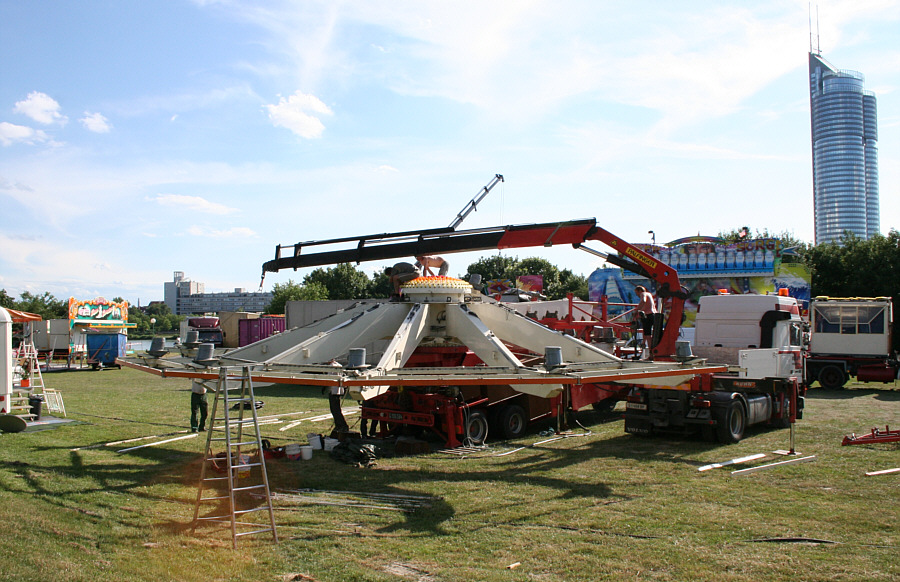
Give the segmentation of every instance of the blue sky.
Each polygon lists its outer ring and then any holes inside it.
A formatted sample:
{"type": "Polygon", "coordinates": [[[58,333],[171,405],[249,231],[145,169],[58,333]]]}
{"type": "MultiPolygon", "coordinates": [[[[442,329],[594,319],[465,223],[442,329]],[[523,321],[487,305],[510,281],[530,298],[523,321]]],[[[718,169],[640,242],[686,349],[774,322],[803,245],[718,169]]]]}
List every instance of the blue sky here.
{"type": "MultiPolygon", "coordinates": [[[[464,222],[461,229],[595,217],[607,229],[631,242],[664,242],[697,233],[711,235],[745,225],[813,240],[807,53],[810,45],[808,1],[639,2],[498,0],[493,2],[169,0],[149,2],[0,0],[0,286],[10,294],[50,292],[58,298],[123,297],[133,303],[160,300],[174,270],[206,285],[207,292],[258,288],[262,263],[274,257],[274,246],[299,241],[446,226],[497,172],[506,178],[464,222]]],[[[900,225],[900,0],[849,0],[818,3],[819,45],[823,56],[837,68],[861,71],[878,98],[881,232],[900,225]]],[[[600,265],[599,258],[567,247],[517,250],[512,256],[541,256],[585,276],[600,265]]],[[[481,254],[447,255],[456,276],[481,254]]],[[[306,273],[286,271],[266,276],[265,290],[306,273]]],[[[368,274],[386,265],[362,263],[368,274]]]]}

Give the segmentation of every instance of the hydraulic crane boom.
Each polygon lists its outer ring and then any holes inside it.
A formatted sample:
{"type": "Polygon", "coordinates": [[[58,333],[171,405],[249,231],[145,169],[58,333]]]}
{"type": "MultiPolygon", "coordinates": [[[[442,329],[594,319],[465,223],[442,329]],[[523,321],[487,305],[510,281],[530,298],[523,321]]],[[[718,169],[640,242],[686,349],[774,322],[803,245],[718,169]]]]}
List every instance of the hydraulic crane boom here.
{"type": "Polygon", "coordinates": [[[276,258],[263,264],[263,274],[289,268],[293,269],[342,263],[351,263],[435,254],[571,244],[574,248],[587,248],[582,246],[586,241],[597,240],[616,250],[619,256],[601,254],[608,262],[656,281],[658,298],[671,301],[668,318],[658,342],[652,349],[655,358],[671,357],[675,352],[675,342],[678,337],[686,294],[682,291],[677,271],[596,224],[596,218],[560,222],[503,226],[460,231],[448,228],[390,233],[305,242],[276,247],[276,258]],[[324,245],[343,245],[340,249],[303,252],[324,245]]]}

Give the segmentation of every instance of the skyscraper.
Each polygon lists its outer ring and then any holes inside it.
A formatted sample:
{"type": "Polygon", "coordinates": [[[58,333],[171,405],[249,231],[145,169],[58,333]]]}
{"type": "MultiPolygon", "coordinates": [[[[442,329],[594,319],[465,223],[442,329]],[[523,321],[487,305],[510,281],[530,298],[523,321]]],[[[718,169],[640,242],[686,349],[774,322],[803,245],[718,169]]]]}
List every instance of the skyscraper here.
{"type": "Polygon", "coordinates": [[[838,70],[824,60],[818,52],[809,52],[809,59],[815,232],[815,244],[838,240],[847,230],[861,238],[867,239],[880,231],[877,153],[877,122],[876,99],[873,93],[864,89],[864,76],[856,71],[838,70]]]}

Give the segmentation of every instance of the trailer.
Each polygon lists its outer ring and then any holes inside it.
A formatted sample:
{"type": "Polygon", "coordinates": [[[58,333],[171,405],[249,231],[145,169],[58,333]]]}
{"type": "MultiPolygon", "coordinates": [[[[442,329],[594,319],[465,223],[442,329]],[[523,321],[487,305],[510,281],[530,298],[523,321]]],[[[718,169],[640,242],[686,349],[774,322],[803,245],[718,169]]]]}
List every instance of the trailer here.
{"type": "Polygon", "coordinates": [[[805,362],[805,377],[808,385],[817,380],[822,388],[841,389],[851,376],[855,376],[859,382],[894,382],[900,375],[900,362],[892,347],[892,301],[889,297],[866,298],[835,298],[820,296],[810,301],[808,353],[805,362]]]}

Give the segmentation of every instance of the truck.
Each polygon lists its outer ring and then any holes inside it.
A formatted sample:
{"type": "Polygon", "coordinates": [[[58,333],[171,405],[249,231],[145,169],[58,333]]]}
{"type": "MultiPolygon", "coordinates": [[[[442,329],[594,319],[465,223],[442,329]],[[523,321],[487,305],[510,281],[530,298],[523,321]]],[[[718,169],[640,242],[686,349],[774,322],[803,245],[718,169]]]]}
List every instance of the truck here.
{"type": "Polygon", "coordinates": [[[211,343],[217,347],[221,347],[224,342],[224,334],[221,326],[219,317],[206,315],[207,316],[199,316],[189,317],[182,322],[181,331],[181,340],[184,344],[190,342],[191,332],[197,332],[197,343],[211,343]]]}
{"type": "Polygon", "coordinates": [[[817,380],[822,388],[841,389],[851,375],[861,382],[894,382],[900,375],[900,364],[892,343],[892,299],[887,297],[861,298],[835,298],[820,296],[810,301],[809,318],[809,339],[805,363],[805,378],[808,385],[817,380]]]}
{"type": "Polygon", "coordinates": [[[733,295],[723,294],[701,297],[697,316],[694,343],[690,356],[729,365],[729,372],[695,377],[689,385],[672,389],[635,386],[626,396],[625,429],[629,434],[648,435],[658,432],[700,433],[704,438],[727,444],[739,442],[749,426],[756,425],[784,428],[802,416],[806,386],[803,381],[803,323],[798,302],[784,291],[770,295],[733,295]]]}

